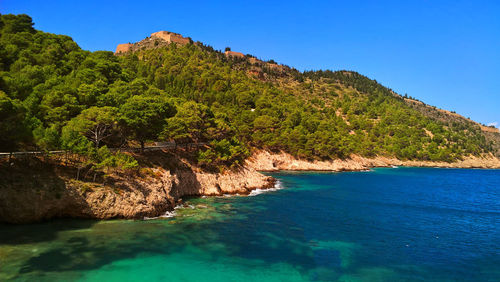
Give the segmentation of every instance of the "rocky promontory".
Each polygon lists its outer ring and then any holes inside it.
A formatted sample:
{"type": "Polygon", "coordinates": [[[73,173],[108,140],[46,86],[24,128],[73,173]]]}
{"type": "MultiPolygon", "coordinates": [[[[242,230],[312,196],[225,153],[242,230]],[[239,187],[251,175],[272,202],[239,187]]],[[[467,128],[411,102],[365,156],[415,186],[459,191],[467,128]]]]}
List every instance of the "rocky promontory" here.
{"type": "Polygon", "coordinates": [[[210,172],[204,171],[182,159],[162,158],[155,157],[155,165],[147,168],[143,168],[141,173],[132,175],[115,173],[103,179],[92,180],[84,181],[75,179],[76,172],[61,166],[46,163],[36,159],[25,161],[14,161],[10,164],[2,164],[0,186],[0,222],[19,223],[27,223],[62,217],[103,219],[122,218],[139,218],[159,216],[172,209],[184,196],[217,196],[227,194],[248,194],[253,190],[259,188],[270,188],[274,186],[274,179],[264,175],[251,168],[242,167],[220,172],[210,172]]]}

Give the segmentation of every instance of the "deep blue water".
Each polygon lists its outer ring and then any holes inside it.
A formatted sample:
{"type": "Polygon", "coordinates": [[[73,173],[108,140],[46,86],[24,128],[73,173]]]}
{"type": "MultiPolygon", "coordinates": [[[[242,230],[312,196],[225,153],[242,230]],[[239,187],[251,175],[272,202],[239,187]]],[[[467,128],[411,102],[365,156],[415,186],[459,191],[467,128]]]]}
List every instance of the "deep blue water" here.
{"type": "Polygon", "coordinates": [[[139,281],[393,281],[500,281],[500,170],[435,169],[431,168],[381,168],[369,172],[329,173],[305,173],[287,172],[270,174],[279,180],[283,189],[250,197],[230,197],[195,199],[189,200],[190,206],[178,209],[176,217],[141,221],[124,220],[104,221],[60,220],[41,224],[20,226],[0,225],[0,279],[26,280],[139,281]]]}

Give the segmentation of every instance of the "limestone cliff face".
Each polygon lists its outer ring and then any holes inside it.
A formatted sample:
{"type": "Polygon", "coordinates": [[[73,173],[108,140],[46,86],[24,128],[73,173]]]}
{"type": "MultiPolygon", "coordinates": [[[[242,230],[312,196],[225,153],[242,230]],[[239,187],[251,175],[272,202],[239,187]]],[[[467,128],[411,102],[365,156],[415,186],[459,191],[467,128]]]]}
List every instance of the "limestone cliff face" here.
{"type": "Polygon", "coordinates": [[[396,160],[381,157],[370,159],[357,156],[353,156],[349,159],[343,160],[339,159],[323,161],[311,161],[302,159],[298,159],[285,152],[272,153],[267,151],[257,151],[252,157],[247,160],[247,166],[254,169],[261,171],[294,170],[292,171],[355,171],[368,169],[372,167],[381,167],[393,165],[396,161],[396,160]]]}
{"type": "Polygon", "coordinates": [[[470,156],[462,160],[451,163],[443,162],[419,161],[405,161],[401,162],[401,165],[406,166],[431,167],[456,168],[471,168],[496,169],[500,168],[500,159],[496,157],[491,154],[488,154],[481,157],[474,156],[470,156]]]}
{"type": "Polygon", "coordinates": [[[265,176],[253,169],[242,168],[238,170],[221,173],[210,173],[186,169],[179,169],[169,170],[159,167],[151,170],[150,175],[141,177],[114,176],[106,185],[77,181],[63,176],[55,169],[31,170],[29,175],[19,170],[4,174],[0,183],[0,222],[23,223],[40,221],[56,217],[89,218],[103,219],[118,218],[138,218],[159,216],[174,208],[178,200],[184,196],[190,196],[234,194],[248,194],[251,190],[259,188],[271,188],[274,184],[274,178],[265,176]]]}
{"type": "Polygon", "coordinates": [[[257,151],[252,157],[247,160],[247,167],[262,171],[274,171],[283,170],[306,171],[350,171],[365,170],[374,167],[403,166],[436,167],[461,168],[500,168],[500,160],[491,154],[480,157],[471,156],[459,161],[451,163],[443,162],[419,161],[403,161],[393,158],[382,157],[368,158],[353,155],[348,159],[343,160],[339,159],[323,161],[310,161],[302,159],[298,159],[284,152],[273,153],[266,151],[257,151]]]}
{"type": "Polygon", "coordinates": [[[198,173],[192,174],[188,172],[179,172],[174,177],[174,181],[170,193],[173,197],[178,198],[185,196],[194,196],[201,195],[214,196],[226,194],[248,194],[253,190],[260,188],[271,188],[274,184],[274,178],[265,176],[254,169],[242,168],[237,171],[228,171],[220,174],[214,173],[198,173]]]}

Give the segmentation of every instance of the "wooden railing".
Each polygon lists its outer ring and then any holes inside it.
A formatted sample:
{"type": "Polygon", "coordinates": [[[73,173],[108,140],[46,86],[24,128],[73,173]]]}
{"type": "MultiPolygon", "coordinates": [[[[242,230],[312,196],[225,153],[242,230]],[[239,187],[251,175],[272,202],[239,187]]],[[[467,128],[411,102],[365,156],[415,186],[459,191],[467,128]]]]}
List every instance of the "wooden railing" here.
{"type": "MultiPolygon", "coordinates": [[[[8,152],[0,152],[0,158],[9,158],[20,156],[33,156],[56,155],[61,155],[69,152],[65,150],[56,150],[54,151],[30,151],[8,152]]],[[[147,151],[170,150],[180,148],[196,148],[207,145],[207,143],[191,143],[181,144],[169,143],[169,144],[154,146],[145,146],[144,149],[145,153],[147,151]]],[[[123,148],[110,148],[110,151],[117,152],[141,152],[143,148],[137,147],[125,147],[123,148]]]]}

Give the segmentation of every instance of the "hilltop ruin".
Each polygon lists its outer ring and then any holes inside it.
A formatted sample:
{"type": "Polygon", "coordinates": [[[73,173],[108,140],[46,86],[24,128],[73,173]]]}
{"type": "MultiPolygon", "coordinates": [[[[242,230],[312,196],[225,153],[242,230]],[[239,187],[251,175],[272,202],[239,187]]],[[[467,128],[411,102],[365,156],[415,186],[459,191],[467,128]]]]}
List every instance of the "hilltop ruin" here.
{"type": "Polygon", "coordinates": [[[188,37],[184,37],[180,34],[167,31],[159,31],[153,33],[148,37],[141,41],[136,43],[132,43],[118,44],[115,53],[117,55],[136,51],[143,48],[151,48],[158,47],[173,43],[183,45],[190,43],[191,39],[188,37]]]}
{"type": "MultiPolygon", "coordinates": [[[[283,77],[289,76],[292,70],[290,67],[278,64],[273,61],[263,61],[253,56],[234,51],[233,52],[228,46],[225,51],[220,53],[229,60],[233,60],[234,63],[233,68],[243,70],[253,77],[262,80],[267,80],[272,73],[272,76],[283,77]]],[[[115,55],[123,55],[132,52],[143,50],[159,48],[167,46],[171,44],[185,45],[193,42],[190,37],[185,37],[177,33],[166,31],[159,31],[153,33],[148,37],[138,42],[121,44],[117,45],[115,55]]],[[[193,44],[199,45],[203,43],[197,42],[193,44]]]]}

